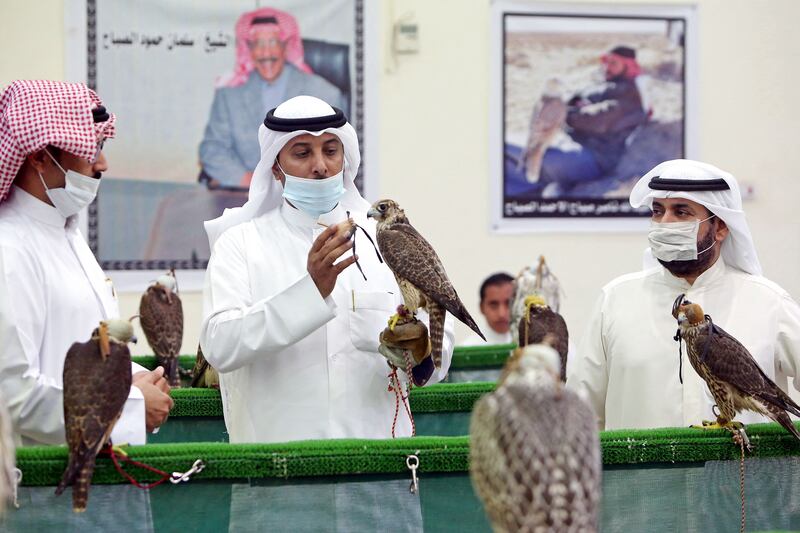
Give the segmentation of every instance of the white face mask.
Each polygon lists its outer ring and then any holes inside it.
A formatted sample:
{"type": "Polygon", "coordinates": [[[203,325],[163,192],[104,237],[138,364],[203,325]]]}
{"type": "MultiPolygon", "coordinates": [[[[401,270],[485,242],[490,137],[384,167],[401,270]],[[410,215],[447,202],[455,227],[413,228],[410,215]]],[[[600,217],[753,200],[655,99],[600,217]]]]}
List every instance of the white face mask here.
{"type": "Polygon", "coordinates": [[[295,207],[307,213],[315,218],[334,209],[345,192],[343,183],[344,165],[339,173],[324,179],[317,179],[303,178],[287,174],[278,163],[278,166],[285,176],[282,195],[295,207]]]}
{"type": "Polygon", "coordinates": [[[651,222],[651,227],[648,236],[650,247],[654,256],[663,261],[687,261],[697,259],[698,255],[710,250],[716,243],[716,241],[706,249],[699,252],[697,250],[697,237],[700,223],[712,218],[716,215],[712,215],[706,219],[683,222],[677,222],[665,223],[651,222]]]}
{"type": "Polygon", "coordinates": [[[50,151],[44,150],[58,167],[65,175],[65,187],[52,189],[48,188],[41,173],[37,171],[44,187],[47,195],[53,205],[63,217],[67,218],[78,213],[92,202],[96,196],[100,183],[100,179],[85,176],[73,170],[65,171],[49,152],[50,151]]]}

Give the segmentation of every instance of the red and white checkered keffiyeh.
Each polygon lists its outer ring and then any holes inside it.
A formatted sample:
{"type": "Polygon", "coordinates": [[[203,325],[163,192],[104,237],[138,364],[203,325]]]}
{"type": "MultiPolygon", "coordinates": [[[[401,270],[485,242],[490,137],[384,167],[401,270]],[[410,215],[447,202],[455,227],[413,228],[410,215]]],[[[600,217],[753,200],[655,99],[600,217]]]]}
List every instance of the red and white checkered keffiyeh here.
{"type": "Polygon", "coordinates": [[[50,145],[54,146],[76,156],[90,160],[94,157],[100,140],[115,136],[115,117],[112,113],[106,122],[94,122],[92,109],[103,104],[96,93],[83,84],[43,80],[16,80],[6,87],[0,95],[0,202],[4,201],[14,179],[27,156],[50,145]]]}
{"type": "Polygon", "coordinates": [[[233,71],[225,75],[219,77],[216,83],[216,87],[235,87],[245,83],[254,67],[247,41],[250,35],[253,20],[262,17],[274,17],[277,21],[281,40],[286,42],[285,54],[286,60],[304,73],[312,73],[312,69],[305,63],[303,46],[297,21],[291,14],[270,7],[266,7],[247,12],[240,16],[235,26],[236,42],[236,65],[233,71]]]}

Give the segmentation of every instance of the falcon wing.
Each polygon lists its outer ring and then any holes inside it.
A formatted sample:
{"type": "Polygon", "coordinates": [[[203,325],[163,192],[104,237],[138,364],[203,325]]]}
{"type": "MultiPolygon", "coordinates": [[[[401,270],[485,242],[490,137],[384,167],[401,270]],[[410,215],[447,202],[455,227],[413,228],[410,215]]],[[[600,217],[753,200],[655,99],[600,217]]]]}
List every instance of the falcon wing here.
{"type": "Polygon", "coordinates": [[[433,247],[409,224],[393,224],[388,228],[377,232],[378,245],[385,261],[396,276],[406,279],[429,298],[433,300],[485,339],[458,296],[446,273],[444,268],[433,247]]]}
{"type": "Polygon", "coordinates": [[[708,340],[708,327],[698,335],[697,344],[701,354],[701,359],[708,367],[714,376],[738,389],[744,393],[789,411],[800,417],[800,407],[769,378],[755,361],[750,353],[740,342],[717,325],[713,325],[714,330],[707,353],[703,354],[708,340]]]}

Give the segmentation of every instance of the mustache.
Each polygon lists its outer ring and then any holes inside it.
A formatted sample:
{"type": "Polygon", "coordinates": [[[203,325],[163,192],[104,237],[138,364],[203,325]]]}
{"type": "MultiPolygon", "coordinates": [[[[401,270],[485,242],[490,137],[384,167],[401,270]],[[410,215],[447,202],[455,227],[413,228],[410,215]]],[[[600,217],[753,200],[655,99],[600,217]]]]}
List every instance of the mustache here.
{"type": "Polygon", "coordinates": [[[256,60],[255,59],[255,63],[263,65],[274,63],[278,62],[281,58],[278,56],[270,56],[268,57],[260,58],[256,60]]]}
{"type": "Polygon", "coordinates": [[[102,178],[102,173],[98,171],[99,172],[95,172],[92,176],[94,179],[98,179],[98,180],[102,178]]]}

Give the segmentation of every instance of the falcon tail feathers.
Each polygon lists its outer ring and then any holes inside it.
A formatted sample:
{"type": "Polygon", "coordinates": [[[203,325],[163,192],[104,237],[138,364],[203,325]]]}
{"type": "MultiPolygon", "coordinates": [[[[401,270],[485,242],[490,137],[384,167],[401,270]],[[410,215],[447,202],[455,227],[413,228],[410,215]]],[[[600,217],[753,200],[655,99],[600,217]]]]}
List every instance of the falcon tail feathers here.
{"type": "Polygon", "coordinates": [[[164,367],[164,375],[167,379],[168,382],[171,387],[180,387],[179,364],[179,360],[177,356],[173,357],[159,358],[159,364],[164,367]]]}
{"type": "Polygon", "coordinates": [[[72,499],[73,503],[73,511],[77,513],[85,511],[87,507],[89,488],[95,467],[95,457],[90,457],[78,473],[78,476],[73,485],[72,499]]]}
{"type": "Polygon", "coordinates": [[[441,367],[443,343],[444,329],[446,310],[437,304],[429,305],[427,309],[429,314],[429,323],[431,346],[431,355],[436,369],[441,367]]]}

